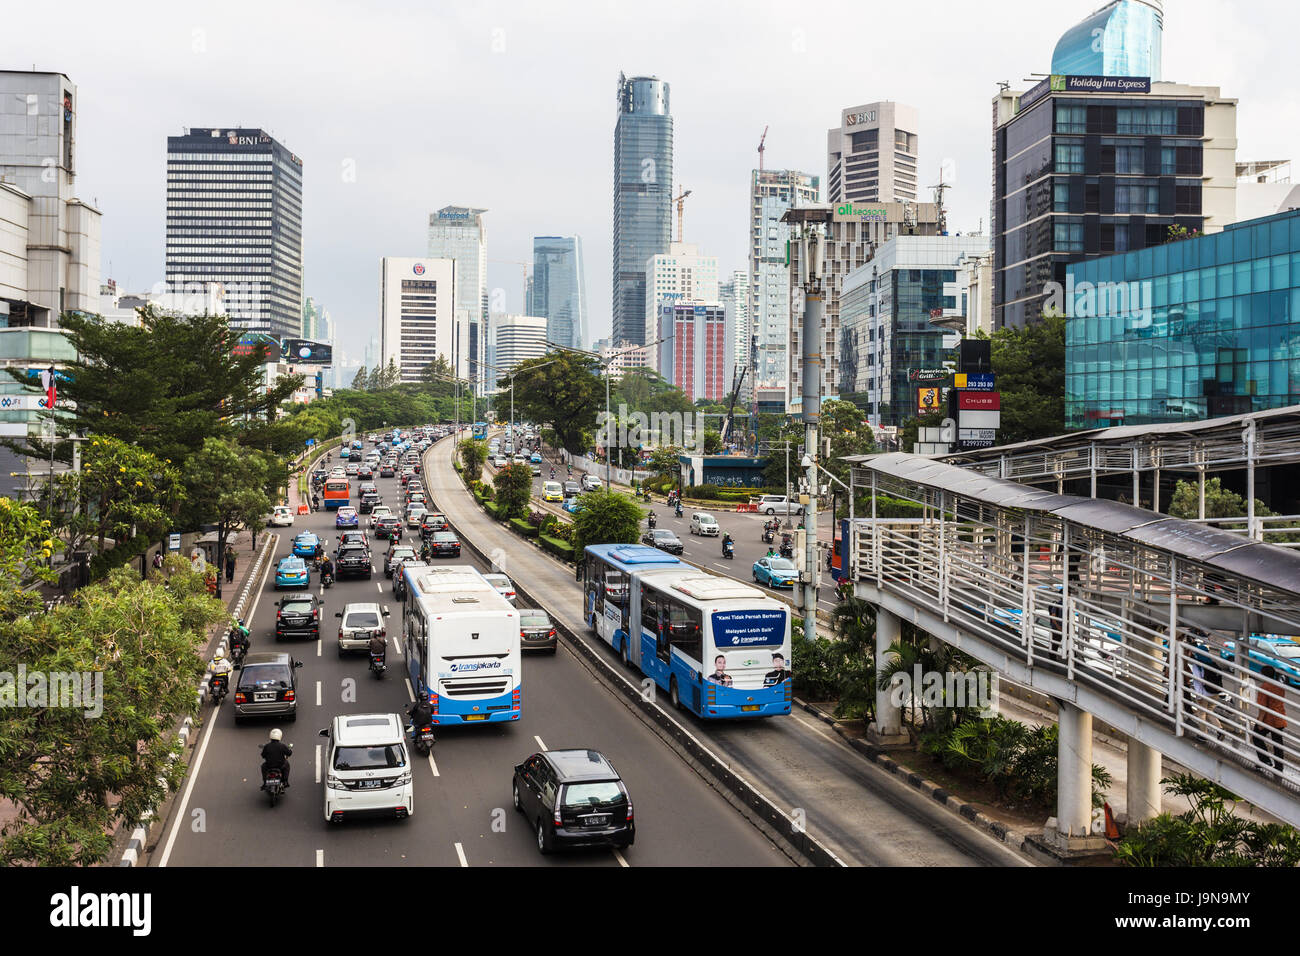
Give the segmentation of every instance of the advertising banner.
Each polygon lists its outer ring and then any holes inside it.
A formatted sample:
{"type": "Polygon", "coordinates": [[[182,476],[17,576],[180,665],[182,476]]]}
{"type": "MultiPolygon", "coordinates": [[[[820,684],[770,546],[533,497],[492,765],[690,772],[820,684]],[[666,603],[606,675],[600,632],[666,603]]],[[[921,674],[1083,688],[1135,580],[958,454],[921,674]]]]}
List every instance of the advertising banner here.
{"type": "Polygon", "coordinates": [[[967,410],[959,412],[958,429],[997,429],[1000,425],[1000,411],[972,411],[967,410]]]}
{"type": "Polygon", "coordinates": [[[954,377],[954,384],[956,388],[961,389],[987,391],[992,391],[995,387],[995,377],[993,373],[957,373],[954,377]]]}
{"type": "Polygon", "coordinates": [[[751,610],[715,611],[712,615],[712,625],[715,646],[719,648],[739,648],[765,646],[780,647],[784,642],[786,627],[786,612],[778,609],[753,609],[751,610]]]}
{"type": "Polygon", "coordinates": [[[1000,411],[1000,393],[992,391],[957,390],[957,406],[959,410],[984,411],[1000,411]]]}
{"type": "Polygon", "coordinates": [[[937,387],[923,387],[917,389],[917,404],[918,412],[922,414],[937,411],[941,408],[941,389],[937,387]]]}
{"type": "Polygon", "coordinates": [[[284,362],[327,366],[332,365],[332,346],[328,343],[323,343],[302,339],[290,339],[283,340],[283,358],[284,362]]]}

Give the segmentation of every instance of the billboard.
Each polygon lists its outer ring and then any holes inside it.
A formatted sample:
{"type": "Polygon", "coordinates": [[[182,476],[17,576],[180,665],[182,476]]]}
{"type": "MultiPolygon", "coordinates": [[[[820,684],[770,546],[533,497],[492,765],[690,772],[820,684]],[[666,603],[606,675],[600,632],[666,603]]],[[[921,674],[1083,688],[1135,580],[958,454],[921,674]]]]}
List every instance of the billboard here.
{"type": "Polygon", "coordinates": [[[328,343],[324,343],[301,339],[283,339],[283,361],[290,363],[299,363],[311,365],[332,366],[332,346],[328,343]]]}
{"type": "Polygon", "coordinates": [[[254,353],[258,345],[265,346],[266,351],[264,361],[268,363],[273,363],[281,361],[281,348],[279,340],[267,334],[261,333],[243,333],[232,350],[232,354],[236,356],[246,356],[254,353]]]}
{"type": "Polygon", "coordinates": [[[923,387],[917,389],[917,408],[920,415],[940,410],[941,404],[941,389],[937,387],[923,387]]]}

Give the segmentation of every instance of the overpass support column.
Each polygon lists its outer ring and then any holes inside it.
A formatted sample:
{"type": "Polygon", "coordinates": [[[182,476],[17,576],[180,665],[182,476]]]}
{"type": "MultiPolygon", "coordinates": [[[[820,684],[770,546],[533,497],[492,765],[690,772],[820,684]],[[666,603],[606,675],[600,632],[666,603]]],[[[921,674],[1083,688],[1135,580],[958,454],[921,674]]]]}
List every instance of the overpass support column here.
{"type": "Polygon", "coordinates": [[[1158,751],[1131,738],[1127,741],[1127,825],[1134,826],[1153,818],[1161,812],[1161,791],[1159,782],[1162,775],[1162,754],[1158,751]]]}
{"type": "MultiPolygon", "coordinates": [[[[867,741],[877,746],[888,749],[908,746],[910,741],[902,726],[902,706],[894,703],[890,689],[881,690],[877,685],[875,697],[875,721],[868,727],[867,741]]],[[[881,608],[877,608],[876,619],[875,650],[876,674],[883,673],[895,656],[888,651],[889,647],[901,638],[901,623],[898,616],[881,608]]]]}
{"type": "Polygon", "coordinates": [[[1091,834],[1092,809],[1091,800],[1092,735],[1092,715],[1065,701],[1058,701],[1058,794],[1057,815],[1044,830],[1044,840],[1053,854],[1064,858],[1094,854],[1106,848],[1104,836],[1091,834]]]}

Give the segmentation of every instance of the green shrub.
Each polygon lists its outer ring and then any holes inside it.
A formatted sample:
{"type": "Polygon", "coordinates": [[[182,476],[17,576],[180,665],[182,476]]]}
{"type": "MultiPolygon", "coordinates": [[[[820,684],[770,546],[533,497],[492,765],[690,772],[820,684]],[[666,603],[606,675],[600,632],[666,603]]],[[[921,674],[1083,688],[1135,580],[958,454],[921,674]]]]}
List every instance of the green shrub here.
{"type": "Polygon", "coordinates": [[[540,539],[545,550],[567,561],[574,561],[574,550],[572,545],[548,535],[540,535],[540,539]]]}
{"type": "Polygon", "coordinates": [[[526,519],[515,518],[511,518],[509,523],[520,533],[527,537],[536,537],[539,532],[538,527],[534,525],[526,519]]]}
{"type": "Polygon", "coordinates": [[[488,513],[497,520],[503,520],[504,517],[502,508],[494,502],[485,500],[482,504],[488,513]]]}

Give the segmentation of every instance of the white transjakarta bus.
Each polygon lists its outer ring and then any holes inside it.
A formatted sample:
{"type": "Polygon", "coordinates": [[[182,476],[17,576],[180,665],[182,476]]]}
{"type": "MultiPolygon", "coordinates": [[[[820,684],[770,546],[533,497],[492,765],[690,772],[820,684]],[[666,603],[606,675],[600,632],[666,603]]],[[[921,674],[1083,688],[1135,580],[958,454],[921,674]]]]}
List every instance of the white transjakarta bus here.
{"type": "Polygon", "coordinates": [[[413,693],[427,696],[433,711],[433,723],[443,725],[518,720],[522,712],[522,698],[519,614],[475,568],[464,566],[420,566],[403,570],[406,585],[403,613],[403,639],[413,693]]]}

